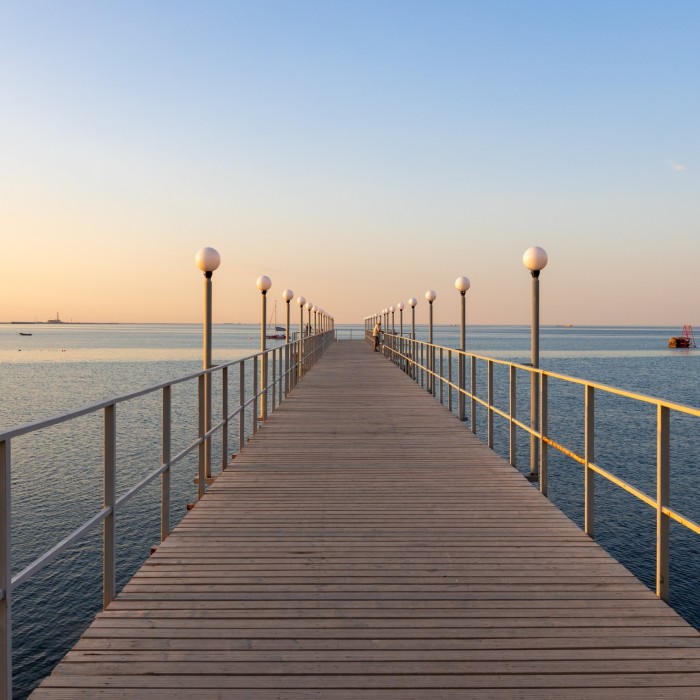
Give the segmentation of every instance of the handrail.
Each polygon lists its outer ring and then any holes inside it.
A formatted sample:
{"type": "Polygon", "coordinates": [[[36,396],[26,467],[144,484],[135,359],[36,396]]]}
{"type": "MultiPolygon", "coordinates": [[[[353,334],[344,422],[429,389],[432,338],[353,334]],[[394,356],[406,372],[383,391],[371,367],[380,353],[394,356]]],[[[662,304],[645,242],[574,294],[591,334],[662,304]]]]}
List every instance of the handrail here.
{"type": "MultiPolygon", "coordinates": [[[[509,423],[510,463],[516,467],[515,432],[518,427],[536,442],[536,469],[530,480],[539,482],[540,491],[546,496],[548,484],[548,447],[553,448],[584,467],[585,483],[584,506],[584,531],[593,539],[595,535],[594,505],[595,495],[593,475],[598,475],[657,511],[656,595],[666,601],[669,596],[669,522],[673,520],[695,534],[700,534],[700,524],[669,507],[670,454],[670,412],[700,418],[700,409],[675,402],[522,364],[489,357],[390,333],[384,333],[383,352],[388,358],[443,403],[443,388],[448,388],[448,407],[452,410],[452,391],[471,401],[471,431],[476,433],[475,409],[478,404],[487,411],[487,444],[493,449],[493,416],[499,416],[509,423]],[[657,407],[657,424],[656,497],[650,496],[594,462],[595,428],[595,392],[622,397],[657,407]],[[548,402],[548,384],[551,379],[583,387],[585,395],[584,422],[584,455],[555,441],[547,434],[548,402]],[[516,375],[519,371],[536,378],[540,399],[536,415],[531,417],[533,426],[516,417],[516,375]],[[505,411],[494,404],[493,365],[508,367],[509,408],[505,411]],[[471,381],[469,387],[456,384],[452,379],[453,358],[460,362],[471,362],[471,381]],[[487,364],[486,397],[478,396],[476,382],[477,363],[487,364]],[[445,378],[443,357],[447,354],[448,373],[445,378]]],[[[371,343],[371,332],[367,330],[364,337],[371,343]]],[[[460,373],[460,382],[464,380],[466,373],[460,373]]]]}
{"type": "Polygon", "coordinates": [[[222,471],[227,465],[227,444],[229,427],[235,417],[239,416],[239,450],[246,441],[246,409],[252,409],[252,434],[257,430],[259,408],[265,407],[260,415],[269,416],[331,345],[334,339],[334,331],[330,329],[300,338],[296,335],[283,345],[123,395],[103,400],[47,418],[25,423],[0,432],[0,603],[0,700],[9,699],[12,695],[12,593],[19,586],[29,580],[99,524],[103,524],[103,606],[107,605],[115,596],[116,549],[114,520],[120,508],[160,476],[161,480],[161,542],[169,535],[170,470],[194,450],[199,449],[198,478],[198,498],[202,497],[211,478],[206,469],[212,467],[207,461],[207,450],[215,434],[222,433],[222,471]],[[104,412],[104,448],[103,471],[105,502],[101,508],[59,542],[31,562],[16,575],[12,577],[11,542],[11,444],[13,439],[101,411],[104,412]],[[117,467],[115,414],[117,405],[161,391],[163,395],[162,406],[162,463],[123,494],[117,496],[115,488],[117,467]],[[171,430],[170,397],[172,386],[197,380],[200,431],[196,439],[174,456],[170,455],[170,438],[171,430]],[[222,418],[205,431],[203,414],[205,409],[204,378],[219,372],[222,376],[222,418]],[[228,411],[228,369],[239,365],[239,404],[228,411]],[[263,374],[269,379],[264,386],[258,386],[258,369],[272,364],[272,372],[263,374]],[[246,369],[252,363],[253,393],[246,397],[246,369]]]}

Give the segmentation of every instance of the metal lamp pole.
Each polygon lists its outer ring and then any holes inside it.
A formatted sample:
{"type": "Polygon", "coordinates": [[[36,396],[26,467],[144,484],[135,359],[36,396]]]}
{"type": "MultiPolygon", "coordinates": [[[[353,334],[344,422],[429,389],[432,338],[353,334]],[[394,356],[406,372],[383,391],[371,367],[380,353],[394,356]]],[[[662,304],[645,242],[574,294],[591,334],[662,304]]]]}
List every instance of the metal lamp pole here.
{"type": "Polygon", "coordinates": [[[286,327],[285,336],[286,344],[284,352],[285,352],[285,393],[288,393],[290,388],[290,354],[291,350],[290,341],[290,303],[294,296],[294,291],[287,289],[283,292],[282,297],[286,304],[286,327]]]}
{"type": "Polygon", "coordinates": [[[261,397],[259,417],[263,421],[267,419],[267,368],[266,339],[266,295],[272,284],[269,277],[263,275],[256,280],[256,285],[261,293],[261,317],[260,340],[261,361],[260,364],[260,389],[262,393],[261,397]]]}
{"type": "Polygon", "coordinates": [[[417,304],[417,299],[413,297],[408,300],[409,305],[411,306],[412,314],[412,332],[411,337],[414,341],[416,336],[415,331],[415,308],[417,304]]]}
{"type": "Polygon", "coordinates": [[[300,311],[299,339],[298,372],[298,377],[301,378],[303,373],[303,365],[304,325],[303,321],[304,313],[304,307],[306,300],[304,296],[299,296],[297,301],[300,311]]]}
{"type": "MultiPolygon", "coordinates": [[[[530,247],[523,256],[523,264],[531,271],[532,281],[531,345],[531,360],[533,368],[539,369],[539,279],[540,271],[546,266],[548,259],[546,251],[540,247],[530,247]]],[[[531,372],[531,425],[534,432],[539,432],[539,375],[535,372],[531,372]]],[[[535,435],[531,435],[530,444],[530,473],[529,477],[532,481],[539,479],[539,460],[538,441],[535,435]]]]}
{"type": "MultiPolygon", "coordinates": [[[[197,265],[204,273],[204,312],[203,335],[203,369],[208,371],[212,366],[212,273],[220,266],[220,255],[216,250],[210,247],[204,247],[197,252],[195,259],[197,265]]],[[[212,378],[210,373],[204,377],[204,432],[208,433],[211,429],[211,418],[212,378]]],[[[211,440],[206,440],[203,458],[203,469],[200,469],[199,488],[200,498],[204,491],[204,479],[211,477],[211,440]]]]}
{"type": "Polygon", "coordinates": [[[430,374],[428,376],[428,391],[433,394],[434,380],[433,374],[434,370],[434,350],[432,346],[433,342],[433,303],[437,296],[436,292],[433,290],[429,290],[425,293],[425,297],[429,304],[429,343],[428,354],[430,374]]]}
{"type": "Polygon", "coordinates": [[[466,276],[456,278],[455,285],[461,296],[461,312],[460,335],[460,351],[458,369],[459,384],[458,411],[459,421],[465,421],[465,397],[464,393],[465,387],[465,379],[466,369],[465,365],[466,335],[466,292],[470,287],[470,281],[466,276]]]}
{"type": "Polygon", "coordinates": [[[311,310],[313,309],[313,305],[309,300],[305,305],[307,312],[307,323],[306,327],[307,331],[307,337],[310,337],[312,333],[311,326],[311,310]]]}
{"type": "Polygon", "coordinates": [[[415,366],[416,352],[416,346],[415,341],[416,337],[415,326],[415,308],[417,304],[417,298],[412,297],[407,301],[411,307],[412,317],[412,325],[411,338],[413,342],[411,344],[411,376],[415,378],[416,376],[415,366]]]}

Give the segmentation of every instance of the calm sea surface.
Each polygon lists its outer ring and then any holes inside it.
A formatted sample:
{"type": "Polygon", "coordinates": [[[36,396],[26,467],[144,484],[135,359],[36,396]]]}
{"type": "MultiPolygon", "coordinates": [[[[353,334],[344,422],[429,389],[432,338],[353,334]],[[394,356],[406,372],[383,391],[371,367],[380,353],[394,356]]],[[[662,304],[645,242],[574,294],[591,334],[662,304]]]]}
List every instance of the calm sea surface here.
{"type": "MultiPolygon", "coordinates": [[[[193,325],[43,325],[0,325],[0,430],[133,391],[197,371],[201,366],[201,327],[193,325]]],[[[14,575],[99,510],[102,496],[101,457],[102,423],[100,413],[12,441],[13,571],[14,575]]],[[[546,369],[700,407],[700,350],[670,350],[667,338],[680,332],[678,328],[578,327],[541,329],[541,366],[546,369]]],[[[24,698],[75,642],[101,606],[101,541],[99,528],[19,589],[13,597],[15,698],[24,698]]],[[[649,494],[655,494],[655,410],[628,400],[601,396],[596,399],[596,462],[649,494]]],[[[654,580],[655,512],[598,479],[596,487],[596,539],[651,588],[654,580]]],[[[121,494],[160,464],[160,397],[156,394],[118,407],[118,489],[121,494]]],[[[127,504],[118,517],[118,589],[128,581],[159,537],[158,486],[157,482],[127,504]]],[[[672,507],[700,522],[700,420],[672,419],[672,507]]],[[[700,540],[672,523],[671,605],[700,629],[700,540]]],[[[553,382],[550,387],[550,436],[580,453],[583,448],[583,390],[553,382]]],[[[528,327],[469,327],[467,350],[500,359],[528,362],[530,341],[528,327]]],[[[550,450],[550,498],[580,525],[583,509],[581,466],[550,450]]],[[[259,343],[258,326],[221,325],[214,328],[214,363],[223,363],[252,354],[259,343]]],[[[196,390],[192,382],[173,389],[174,453],[196,438],[196,390]]],[[[177,522],[196,495],[192,480],[197,468],[194,454],[177,466],[173,479],[172,523],[177,522]]],[[[459,345],[457,326],[436,327],[435,343],[453,347],[459,345]]],[[[495,450],[507,457],[507,429],[497,418],[495,450]]],[[[528,471],[528,440],[523,436],[518,443],[518,469],[528,471]]],[[[518,415],[529,416],[528,386],[518,387],[518,415]]],[[[507,406],[507,383],[496,371],[496,398],[507,406]]],[[[339,326],[340,338],[361,337],[362,326],[339,326]]],[[[476,416],[476,434],[485,438],[486,418],[480,408],[476,416]]],[[[221,461],[221,445],[214,443],[214,465],[221,461]]],[[[417,328],[418,338],[426,338],[426,327],[417,328]]],[[[485,386],[481,371],[476,386],[485,386]]]]}

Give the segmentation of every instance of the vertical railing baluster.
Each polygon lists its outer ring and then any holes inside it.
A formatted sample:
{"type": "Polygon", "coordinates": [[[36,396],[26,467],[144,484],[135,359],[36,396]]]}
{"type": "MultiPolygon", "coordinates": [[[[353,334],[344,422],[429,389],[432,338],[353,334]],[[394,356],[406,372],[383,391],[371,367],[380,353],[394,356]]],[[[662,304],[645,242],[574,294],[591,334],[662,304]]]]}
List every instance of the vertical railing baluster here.
{"type": "Polygon", "coordinates": [[[477,406],[476,397],[476,358],[471,355],[471,373],[470,380],[471,402],[470,412],[471,424],[471,429],[474,434],[476,434],[476,410],[477,406]]]}
{"type": "Polygon", "coordinates": [[[298,342],[297,361],[297,378],[301,379],[303,375],[303,361],[304,349],[303,330],[300,334],[298,342]]]}
{"type": "Polygon", "coordinates": [[[109,404],[104,410],[103,459],[103,507],[110,510],[103,522],[103,609],[115,598],[116,580],[116,535],[115,520],[116,482],[116,404],[109,404]]]}
{"type": "Polygon", "coordinates": [[[452,377],[452,351],[448,348],[448,408],[451,413],[453,409],[453,400],[452,377]]]}
{"type": "Polygon", "coordinates": [[[439,350],[440,377],[439,381],[440,385],[440,403],[444,405],[444,370],[443,363],[444,359],[443,352],[443,347],[441,346],[439,350]]]}
{"type": "Polygon", "coordinates": [[[172,419],[172,387],[170,385],[163,387],[162,398],[162,463],[165,468],[161,476],[161,510],[160,539],[162,543],[169,535],[170,507],[171,469],[170,465],[171,453],[172,419]]]}
{"type": "Polygon", "coordinates": [[[258,406],[259,410],[258,418],[260,423],[264,422],[267,417],[267,393],[266,389],[267,383],[268,361],[268,355],[266,351],[262,351],[259,356],[260,375],[258,388],[260,395],[258,406]]]}
{"type": "Polygon", "coordinates": [[[277,384],[277,354],[275,348],[270,352],[271,356],[272,368],[271,374],[272,378],[271,397],[271,414],[275,411],[276,402],[277,384]]]}
{"type": "Polygon", "coordinates": [[[668,515],[663,512],[663,508],[668,508],[670,504],[670,412],[667,406],[657,405],[657,504],[656,571],[656,593],[662,600],[667,601],[669,594],[669,529],[670,519],[668,515]]]}
{"type": "Polygon", "coordinates": [[[201,374],[198,378],[198,439],[200,442],[198,449],[198,474],[197,478],[198,492],[198,499],[202,498],[205,492],[206,470],[206,443],[204,436],[206,431],[205,408],[205,376],[201,374]]]}
{"type": "Polygon", "coordinates": [[[241,360],[239,364],[239,405],[240,409],[239,414],[239,440],[238,451],[241,452],[245,443],[245,413],[246,409],[244,408],[246,392],[245,391],[245,360],[241,360]]]}
{"type": "Polygon", "coordinates": [[[585,438],[584,457],[585,461],[584,468],[584,530],[591,538],[595,538],[595,489],[594,472],[589,465],[595,461],[595,395],[593,386],[585,385],[585,401],[584,434],[585,438]]]}
{"type": "Polygon", "coordinates": [[[289,394],[290,388],[290,363],[291,357],[290,353],[291,347],[290,342],[290,338],[286,336],[286,343],[284,347],[284,393],[285,397],[289,394]]]}
{"type": "Polygon", "coordinates": [[[487,401],[488,405],[487,420],[487,444],[489,448],[493,449],[494,445],[494,439],[493,420],[494,416],[493,412],[494,392],[494,365],[493,361],[489,360],[487,362],[487,390],[488,394],[487,401]]]}
{"type": "MultiPolygon", "coordinates": [[[[466,382],[465,381],[465,357],[462,346],[458,354],[458,417],[460,421],[465,421],[465,393],[464,391],[466,382]]],[[[464,305],[464,297],[461,298],[464,305]]]]}
{"type": "Polygon", "coordinates": [[[229,388],[228,373],[228,366],[222,368],[222,419],[224,422],[222,429],[221,446],[221,472],[226,469],[228,462],[229,424],[229,409],[228,392],[229,388]]]}
{"type": "Polygon", "coordinates": [[[0,442],[0,504],[2,508],[0,515],[0,583],[3,593],[0,603],[0,697],[4,700],[11,700],[12,696],[12,586],[11,541],[12,537],[11,526],[11,441],[7,439],[0,442]]]}
{"type": "Polygon", "coordinates": [[[544,373],[540,373],[540,394],[539,398],[540,404],[539,408],[540,418],[540,431],[541,435],[540,440],[540,490],[543,495],[547,497],[548,485],[548,446],[544,439],[548,429],[548,376],[544,373]]]}
{"type": "Polygon", "coordinates": [[[284,392],[285,382],[287,382],[287,374],[284,370],[284,364],[282,361],[284,353],[284,346],[281,346],[277,351],[277,363],[280,369],[280,378],[277,387],[277,405],[279,406],[284,399],[285,394],[284,392]]]}
{"type": "Polygon", "coordinates": [[[421,343],[420,348],[420,371],[419,369],[420,377],[420,382],[421,388],[425,388],[424,373],[425,375],[424,366],[424,345],[425,344],[421,343]]]}
{"type": "Polygon", "coordinates": [[[515,467],[517,464],[517,455],[516,444],[517,442],[516,427],[514,420],[517,416],[517,408],[516,401],[517,397],[516,384],[516,367],[510,364],[509,369],[509,450],[510,464],[515,467]]]}
{"type": "Polygon", "coordinates": [[[256,434],[258,425],[258,374],[258,361],[259,355],[255,355],[253,358],[253,392],[252,396],[253,398],[252,431],[253,435],[256,434]]]}

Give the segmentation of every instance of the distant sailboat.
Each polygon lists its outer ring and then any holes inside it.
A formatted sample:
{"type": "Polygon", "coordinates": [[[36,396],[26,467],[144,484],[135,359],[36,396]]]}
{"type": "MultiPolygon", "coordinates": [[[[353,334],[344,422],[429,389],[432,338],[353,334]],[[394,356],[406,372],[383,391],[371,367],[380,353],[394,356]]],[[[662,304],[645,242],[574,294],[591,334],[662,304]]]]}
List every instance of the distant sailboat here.
{"type": "Polygon", "coordinates": [[[269,320],[266,332],[266,339],[286,339],[286,328],[277,325],[277,301],[275,300],[272,313],[269,320]],[[272,325],[272,331],[270,330],[272,325]],[[273,317],[274,319],[274,325],[273,322],[273,317]]]}

